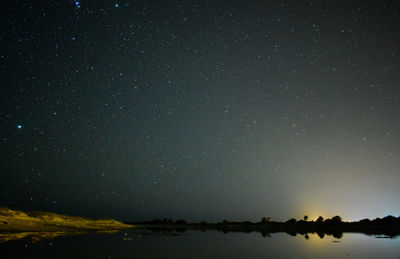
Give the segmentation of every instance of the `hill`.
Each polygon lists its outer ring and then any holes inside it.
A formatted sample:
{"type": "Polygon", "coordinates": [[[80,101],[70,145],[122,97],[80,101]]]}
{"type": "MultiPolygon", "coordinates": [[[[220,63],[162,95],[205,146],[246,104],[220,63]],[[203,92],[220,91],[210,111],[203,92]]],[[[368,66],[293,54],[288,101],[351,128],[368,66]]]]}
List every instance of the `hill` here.
{"type": "Polygon", "coordinates": [[[130,228],[135,227],[112,219],[97,219],[97,220],[80,217],[63,215],[50,212],[25,212],[16,210],[12,210],[4,207],[0,207],[0,232],[34,232],[67,231],[71,232],[76,231],[103,231],[130,228]]]}

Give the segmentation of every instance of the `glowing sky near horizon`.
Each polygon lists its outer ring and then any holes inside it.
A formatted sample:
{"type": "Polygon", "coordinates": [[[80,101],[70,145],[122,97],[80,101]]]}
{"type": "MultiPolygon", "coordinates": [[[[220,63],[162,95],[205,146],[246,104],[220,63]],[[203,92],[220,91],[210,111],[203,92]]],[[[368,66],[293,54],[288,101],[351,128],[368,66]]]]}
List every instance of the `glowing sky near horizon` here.
{"type": "Polygon", "coordinates": [[[2,11],[0,67],[2,81],[0,91],[0,205],[20,209],[48,210],[77,215],[137,220],[168,217],[192,220],[257,220],[263,216],[269,216],[276,221],[305,215],[331,217],[337,214],[348,220],[380,217],[390,214],[400,216],[400,72],[400,7],[392,2],[362,1],[68,1],[48,2],[20,1],[8,3],[2,11]]]}

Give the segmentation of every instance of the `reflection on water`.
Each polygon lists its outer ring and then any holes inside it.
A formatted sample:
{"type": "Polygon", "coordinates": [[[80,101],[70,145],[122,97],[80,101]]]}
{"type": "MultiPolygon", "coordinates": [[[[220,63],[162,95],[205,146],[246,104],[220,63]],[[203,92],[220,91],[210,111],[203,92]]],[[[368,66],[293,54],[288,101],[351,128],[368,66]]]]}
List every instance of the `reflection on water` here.
{"type": "Polygon", "coordinates": [[[19,233],[0,235],[1,240],[9,240],[0,244],[1,258],[147,258],[219,258],[223,257],[230,258],[400,258],[400,239],[377,238],[361,234],[345,234],[339,238],[324,233],[300,234],[293,236],[283,233],[260,234],[255,232],[247,233],[233,232],[226,233],[210,230],[205,232],[189,230],[182,232],[158,232],[136,229],[108,234],[90,233],[82,235],[70,235],[73,233],[64,233],[60,232],[52,233],[19,233]],[[54,239],[48,238],[59,237],[54,239]]]}
{"type": "MultiPolygon", "coordinates": [[[[14,240],[18,240],[22,239],[31,240],[33,244],[34,243],[42,240],[49,239],[53,239],[61,236],[78,235],[86,234],[89,232],[77,231],[54,231],[46,232],[42,231],[44,232],[15,232],[1,233],[0,231],[0,243],[14,240]]],[[[110,231],[100,231],[95,233],[106,233],[110,234],[118,232],[116,231],[118,230],[114,230],[110,231]]]]}
{"type": "Polygon", "coordinates": [[[65,235],[65,233],[63,232],[18,232],[14,233],[0,233],[0,242],[6,242],[14,240],[25,239],[31,239],[33,243],[39,241],[43,239],[50,239],[55,238],[59,236],[65,235]]]}

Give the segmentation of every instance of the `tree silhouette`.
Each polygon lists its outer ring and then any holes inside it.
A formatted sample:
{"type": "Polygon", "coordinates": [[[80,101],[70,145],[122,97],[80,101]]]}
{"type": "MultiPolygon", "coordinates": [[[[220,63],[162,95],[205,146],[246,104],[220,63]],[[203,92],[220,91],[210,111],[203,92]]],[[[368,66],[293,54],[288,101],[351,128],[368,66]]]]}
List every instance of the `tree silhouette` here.
{"type": "Polygon", "coordinates": [[[269,222],[271,218],[269,217],[262,217],[261,222],[263,224],[268,223],[269,222]]]}
{"type": "Polygon", "coordinates": [[[342,218],[341,217],[337,215],[337,216],[332,217],[331,221],[332,219],[332,223],[341,223],[342,222],[342,218]]]}
{"type": "Polygon", "coordinates": [[[322,223],[324,220],[325,219],[321,216],[320,215],[316,221],[318,223],[322,223]]]}
{"type": "Polygon", "coordinates": [[[306,215],[303,217],[304,221],[307,221],[308,220],[308,216],[306,215]]]}

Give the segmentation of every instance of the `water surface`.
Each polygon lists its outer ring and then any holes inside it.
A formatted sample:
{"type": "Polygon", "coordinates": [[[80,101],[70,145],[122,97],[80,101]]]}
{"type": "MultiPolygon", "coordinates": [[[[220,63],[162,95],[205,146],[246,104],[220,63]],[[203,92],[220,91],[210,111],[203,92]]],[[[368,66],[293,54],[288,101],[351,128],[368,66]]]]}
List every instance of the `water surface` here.
{"type": "Polygon", "coordinates": [[[308,240],[302,235],[291,236],[285,233],[277,233],[264,237],[259,233],[224,233],[212,230],[205,232],[191,230],[171,235],[163,234],[140,230],[129,230],[110,234],[91,234],[67,236],[63,236],[53,239],[47,239],[34,242],[30,239],[12,240],[0,244],[1,258],[396,258],[400,258],[400,239],[378,238],[361,234],[350,234],[346,233],[339,239],[326,235],[322,238],[315,234],[308,235],[308,240]]]}

